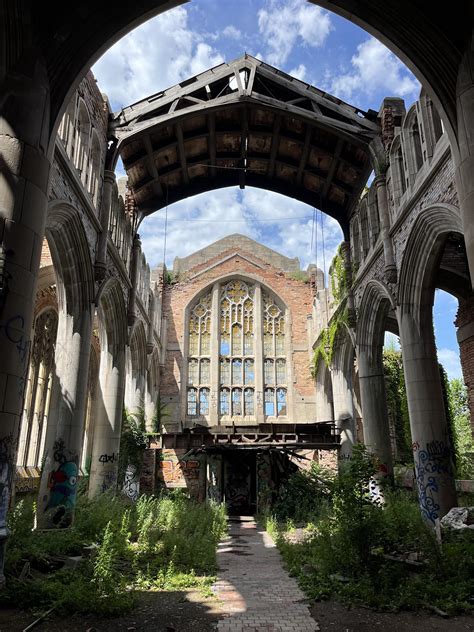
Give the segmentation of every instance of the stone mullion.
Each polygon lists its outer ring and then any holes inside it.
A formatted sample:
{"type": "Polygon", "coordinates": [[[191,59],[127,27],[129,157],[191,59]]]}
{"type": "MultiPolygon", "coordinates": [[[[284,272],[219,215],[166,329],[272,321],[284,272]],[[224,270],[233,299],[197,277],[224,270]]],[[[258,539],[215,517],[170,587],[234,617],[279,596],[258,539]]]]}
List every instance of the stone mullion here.
{"type": "Polygon", "coordinates": [[[217,281],[213,286],[212,292],[211,313],[211,349],[210,376],[211,380],[210,387],[210,413],[209,418],[211,426],[219,425],[219,353],[220,331],[220,285],[217,281]]]}
{"type": "Polygon", "coordinates": [[[263,311],[262,290],[260,284],[255,284],[254,306],[255,356],[255,364],[254,368],[255,376],[255,407],[257,423],[264,423],[264,382],[263,337],[263,311]]]}

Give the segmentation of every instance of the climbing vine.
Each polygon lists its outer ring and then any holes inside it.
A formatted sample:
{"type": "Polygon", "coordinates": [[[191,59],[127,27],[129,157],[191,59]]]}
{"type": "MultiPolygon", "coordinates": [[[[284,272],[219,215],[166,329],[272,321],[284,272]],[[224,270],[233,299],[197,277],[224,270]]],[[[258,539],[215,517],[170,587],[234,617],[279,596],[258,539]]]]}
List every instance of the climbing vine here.
{"type": "Polygon", "coordinates": [[[321,360],[329,367],[333,356],[338,334],[349,322],[349,314],[347,308],[341,309],[339,307],[346,295],[349,285],[346,272],[342,250],[342,245],[340,245],[337,250],[336,254],[332,260],[329,272],[331,285],[331,289],[336,309],[327,328],[322,330],[316,346],[314,349],[311,370],[312,375],[315,379],[321,360]]]}
{"type": "Polygon", "coordinates": [[[394,349],[385,349],[383,356],[383,366],[384,370],[387,404],[388,413],[393,425],[395,437],[397,455],[396,460],[401,463],[412,463],[411,436],[406,391],[401,352],[394,349]]]}
{"type": "Polygon", "coordinates": [[[336,311],[328,327],[322,330],[315,348],[314,349],[311,370],[312,378],[316,377],[321,360],[329,367],[331,363],[336,345],[336,341],[339,333],[348,323],[348,309],[336,311]]]}
{"type": "Polygon", "coordinates": [[[331,289],[334,300],[337,305],[342,301],[348,289],[348,282],[342,249],[340,244],[331,263],[330,270],[331,289]]]}
{"type": "Polygon", "coordinates": [[[141,470],[143,459],[143,454],[148,445],[148,440],[146,432],[146,423],[145,412],[143,408],[139,408],[136,413],[131,413],[126,409],[123,410],[122,425],[119,454],[119,485],[123,482],[127,468],[131,465],[135,467],[138,474],[141,470]]]}

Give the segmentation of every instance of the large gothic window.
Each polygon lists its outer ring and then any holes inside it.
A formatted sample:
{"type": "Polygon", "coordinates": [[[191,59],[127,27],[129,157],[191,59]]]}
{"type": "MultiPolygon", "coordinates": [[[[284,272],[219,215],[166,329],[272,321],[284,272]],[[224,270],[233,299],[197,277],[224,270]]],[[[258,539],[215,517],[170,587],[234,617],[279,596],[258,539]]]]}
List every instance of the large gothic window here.
{"type": "Polygon", "coordinates": [[[281,417],[287,415],[287,377],[285,349],[285,321],[283,312],[270,296],[263,293],[263,325],[264,347],[264,411],[266,417],[281,417]]]}
{"type": "Polygon", "coordinates": [[[187,356],[186,416],[191,417],[203,417],[208,420],[212,417],[216,422],[229,420],[253,422],[287,416],[287,370],[284,310],[271,295],[262,290],[260,285],[238,279],[215,285],[213,290],[202,296],[190,310],[189,319],[187,356]],[[211,322],[216,329],[211,332],[211,322]]]}
{"type": "Polygon", "coordinates": [[[212,293],[210,292],[201,298],[191,312],[189,322],[188,365],[187,416],[205,416],[209,415],[210,395],[210,367],[211,311],[212,293]]]}
{"type": "Polygon", "coordinates": [[[236,417],[251,416],[255,415],[255,381],[254,376],[255,350],[254,327],[254,286],[239,280],[235,280],[228,283],[221,288],[220,304],[220,356],[219,362],[220,368],[220,415],[236,417]]]}

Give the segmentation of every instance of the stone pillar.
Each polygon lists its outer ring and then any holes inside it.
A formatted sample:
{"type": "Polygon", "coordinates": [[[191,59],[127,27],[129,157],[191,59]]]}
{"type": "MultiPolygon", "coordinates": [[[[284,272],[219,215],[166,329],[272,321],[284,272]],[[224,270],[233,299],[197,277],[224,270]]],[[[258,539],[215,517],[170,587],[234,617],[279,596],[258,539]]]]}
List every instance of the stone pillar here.
{"type": "Polygon", "coordinates": [[[357,350],[359,373],[359,379],[364,432],[364,442],[370,452],[378,458],[379,464],[379,472],[383,475],[393,475],[393,468],[385,387],[385,380],[383,368],[382,346],[378,346],[373,349],[368,349],[364,346],[360,345],[357,350]]]}
{"type": "Polygon", "coordinates": [[[334,418],[332,399],[330,374],[324,362],[320,361],[316,377],[316,393],[315,397],[316,417],[316,422],[323,422],[332,421],[334,418]]]}
{"type": "Polygon", "coordinates": [[[436,520],[443,517],[457,502],[451,449],[443,399],[439,369],[430,310],[420,327],[408,310],[402,310],[399,316],[400,336],[408,405],[415,466],[415,474],[421,511],[424,518],[429,524],[434,525],[436,520]]]}
{"type": "Polygon", "coordinates": [[[457,328],[457,338],[460,350],[460,357],[464,382],[467,389],[468,403],[470,414],[472,432],[474,437],[474,297],[472,294],[467,300],[460,300],[458,312],[456,318],[455,324],[457,328]]]}
{"type": "MultiPolygon", "coordinates": [[[[27,379],[31,329],[37,277],[44,234],[47,203],[47,194],[50,164],[48,157],[49,139],[49,84],[46,70],[40,58],[32,56],[28,59],[23,58],[12,74],[3,74],[0,84],[1,103],[0,122],[0,337],[1,352],[0,373],[0,585],[4,582],[3,567],[5,542],[8,534],[6,520],[14,479],[19,430],[27,379]]],[[[0,55],[0,67],[5,53],[6,49],[0,55]]]]}
{"type": "Polygon", "coordinates": [[[76,489],[83,439],[86,410],[92,323],[91,309],[74,316],[64,310],[60,313],[56,343],[55,361],[56,375],[54,382],[45,440],[44,461],[40,486],[36,522],[37,528],[60,528],[69,527],[73,521],[76,499],[76,489]]]}
{"type": "Polygon", "coordinates": [[[134,324],[136,317],[136,295],[137,291],[138,269],[141,251],[141,243],[138,233],[133,240],[130,274],[130,280],[131,286],[129,292],[129,299],[127,317],[129,327],[134,324]]]}
{"type": "Polygon", "coordinates": [[[457,113],[458,127],[457,131],[458,151],[452,151],[455,164],[455,175],[464,232],[464,237],[471,278],[471,282],[474,282],[474,224],[472,220],[474,211],[474,74],[474,30],[462,60],[458,74],[456,90],[457,113]]]}
{"type": "Polygon", "coordinates": [[[343,463],[351,458],[352,454],[352,450],[355,440],[355,428],[351,381],[351,377],[342,367],[336,366],[331,370],[333,391],[334,419],[336,423],[336,427],[340,433],[340,441],[339,462],[343,463]]]}
{"type": "Polygon", "coordinates": [[[210,349],[211,353],[210,378],[211,376],[210,393],[210,425],[214,426],[219,424],[219,374],[220,354],[219,343],[220,338],[219,334],[220,322],[220,285],[217,281],[213,286],[211,308],[211,345],[210,349]]]}
{"type": "Polygon", "coordinates": [[[95,275],[97,280],[101,280],[105,277],[105,273],[107,268],[107,249],[109,230],[109,225],[112,197],[113,186],[115,183],[115,172],[106,169],[104,172],[104,177],[101,203],[100,216],[101,232],[99,236],[96,255],[95,266],[95,275]]]}
{"type": "Polygon", "coordinates": [[[390,221],[388,203],[388,198],[386,182],[386,175],[380,175],[375,178],[374,183],[376,187],[377,200],[380,222],[380,230],[382,239],[385,265],[385,274],[389,282],[396,282],[397,276],[397,271],[393,249],[392,241],[389,233],[390,229],[390,221]]]}
{"type": "Polygon", "coordinates": [[[125,347],[112,352],[106,348],[101,351],[101,365],[100,369],[97,418],[95,423],[89,489],[89,496],[116,489],[118,473],[118,462],[125,387],[125,347]]]}
{"type": "Polygon", "coordinates": [[[265,419],[264,414],[264,390],[263,369],[263,320],[262,315],[263,311],[261,286],[257,283],[255,286],[254,307],[254,314],[257,316],[254,318],[255,340],[255,368],[256,418],[257,424],[264,423],[265,419]]]}

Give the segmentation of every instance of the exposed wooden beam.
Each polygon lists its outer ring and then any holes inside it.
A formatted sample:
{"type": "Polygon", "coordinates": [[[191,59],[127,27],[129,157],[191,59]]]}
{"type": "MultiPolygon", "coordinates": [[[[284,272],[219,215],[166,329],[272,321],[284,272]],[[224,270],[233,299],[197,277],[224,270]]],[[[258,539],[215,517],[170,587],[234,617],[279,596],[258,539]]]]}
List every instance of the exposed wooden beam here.
{"type": "Polygon", "coordinates": [[[163,190],[160,182],[159,175],[154,159],[153,154],[153,150],[150,137],[151,136],[147,135],[143,138],[143,143],[145,147],[147,154],[146,161],[148,172],[152,176],[153,180],[153,190],[155,195],[159,196],[163,196],[163,190]]]}
{"type": "Polygon", "coordinates": [[[211,112],[208,117],[208,125],[209,135],[208,142],[209,146],[210,166],[210,176],[214,178],[216,175],[216,145],[215,122],[215,116],[214,112],[211,112]]]}
{"type": "Polygon", "coordinates": [[[268,172],[267,174],[269,178],[273,177],[276,157],[279,145],[280,135],[280,130],[282,121],[282,117],[279,113],[275,118],[273,129],[271,147],[269,161],[268,172]]]}
{"type": "MultiPolygon", "coordinates": [[[[241,119],[242,125],[241,138],[240,161],[242,169],[245,169],[246,165],[247,158],[248,138],[248,115],[247,108],[242,108],[241,119]]],[[[246,173],[245,170],[241,170],[239,174],[239,185],[241,189],[245,189],[245,177],[246,173]]]]}
{"type": "Polygon", "coordinates": [[[332,183],[334,176],[339,160],[343,146],[344,142],[340,137],[337,142],[336,146],[330,167],[328,173],[325,184],[322,191],[322,196],[325,197],[328,195],[329,188],[332,183]]]}
{"type": "Polygon", "coordinates": [[[298,169],[296,180],[297,185],[299,186],[301,185],[303,173],[308,159],[310,148],[310,143],[312,128],[309,124],[306,127],[306,132],[303,150],[301,156],[300,163],[298,169]]]}
{"type": "Polygon", "coordinates": [[[178,149],[180,162],[183,175],[183,179],[185,184],[189,184],[189,175],[187,166],[187,162],[185,153],[183,133],[182,128],[180,123],[177,123],[175,127],[176,131],[177,141],[178,139],[178,149]]]}

